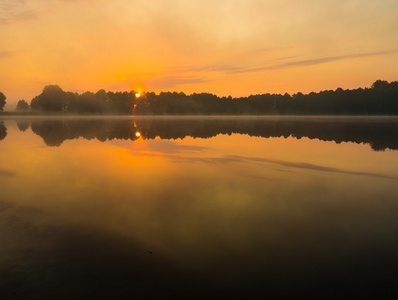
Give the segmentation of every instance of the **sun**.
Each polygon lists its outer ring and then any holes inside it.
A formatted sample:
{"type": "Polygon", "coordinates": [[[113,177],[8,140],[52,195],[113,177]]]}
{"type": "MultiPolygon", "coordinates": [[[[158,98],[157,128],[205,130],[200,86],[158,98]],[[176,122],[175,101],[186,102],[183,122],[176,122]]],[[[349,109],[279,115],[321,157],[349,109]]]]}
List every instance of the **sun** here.
{"type": "Polygon", "coordinates": [[[140,94],[142,93],[138,92],[136,94],[135,92],[135,97],[138,98],[142,95],[140,94]]]}
{"type": "Polygon", "coordinates": [[[136,131],[135,136],[139,138],[141,135],[141,133],[140,132],[137,132],[136,131]]]}

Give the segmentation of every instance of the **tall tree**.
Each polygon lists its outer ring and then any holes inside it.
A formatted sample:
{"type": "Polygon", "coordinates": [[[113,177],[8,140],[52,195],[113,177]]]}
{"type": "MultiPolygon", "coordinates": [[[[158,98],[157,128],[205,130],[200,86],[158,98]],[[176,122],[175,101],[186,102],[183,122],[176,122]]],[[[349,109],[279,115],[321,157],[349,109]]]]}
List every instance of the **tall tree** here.
{"type": "Polygon", "coordinates": [[[68,97],[67,93],[62,90],[58,85],[48,85],[44,87],[44,88],[41,94],[35,97],[31,102],[31,106],[32,110],[39,110],[47,112],[63,112],[67,111],[68,103],[68,97]]]}
{"type": "Polygon", "coordinates": [[[16,110],[21,112],[25,111],[29,111],[30,110],[30,106],[29,105],[26,101],[22,99],[23,100],[19,100],[16,107],[16,110]]]}

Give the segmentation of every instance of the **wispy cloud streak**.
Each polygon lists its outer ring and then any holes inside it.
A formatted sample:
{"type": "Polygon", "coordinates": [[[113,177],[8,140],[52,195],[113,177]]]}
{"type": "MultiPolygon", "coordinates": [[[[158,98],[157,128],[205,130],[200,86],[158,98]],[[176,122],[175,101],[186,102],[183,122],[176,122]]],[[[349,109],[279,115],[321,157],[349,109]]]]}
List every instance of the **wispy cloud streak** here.
{"type": "Polygon", "coordinates": [[[205,78],[193,76],[181,76],[168,75],[164,76],[149,78],[142,80],[146,86],[151,87],[149,88],[157,90],[168,89],[173,88],[179,85],[186,84],[188,84],[203,83],[208,81],[205,78]]]}
{"type": "Polygon", "coordinates": [[[18,175],[17,172],[11,170],[1,169],[0,170],[0,176],[9,177],[16,177],[18,175]]]}
{"type": "MultiPolygon", "coordinates": [[[[362,53],[337,56],[334,56],[318,58],[292,61],[278,64],[266,65],[255,67],[247,67],[224,65],[216,65],[206,66],[195,70],[210,71],[217,71],[226,73],[230,74],[247,73],[265,71],[270,70],[274,70],[293,67],[317,65],[332,62],[348,59],[353,59],[357,58],[384,55],[398,53],[398,49],[393,50],[383,51],[376,52],[362,53]]],[[[288,59],[289,57],[284,58],[288,59]]]]}
{"type": "Polygon", "coordinates": [[[30,5],[24,0],[0,0],[0,24],[6,24],[21,20],[35,18],[36,14],[30,5]]]}
{"type": "Polygon", "coordinates": [[[0,52],[0,59],[5,58],[6,58],[10,57],[14,55],[14,52],[8,51],[2,51],[4,52],[0,52]]]}

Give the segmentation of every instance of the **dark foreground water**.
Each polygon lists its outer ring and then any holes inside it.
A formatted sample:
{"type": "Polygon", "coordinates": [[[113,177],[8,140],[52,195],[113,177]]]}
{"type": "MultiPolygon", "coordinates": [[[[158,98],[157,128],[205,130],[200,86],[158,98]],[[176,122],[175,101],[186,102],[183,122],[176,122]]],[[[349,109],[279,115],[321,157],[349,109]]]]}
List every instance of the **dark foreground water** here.
{"type": "Polygon", "coordinates": [[[12,118],[0,119],[0,299],[280,299],[284,298],[299,299],[396,299],[398,290],[398,118],[244,118],[113,118],[44,119],[12,118]]]}

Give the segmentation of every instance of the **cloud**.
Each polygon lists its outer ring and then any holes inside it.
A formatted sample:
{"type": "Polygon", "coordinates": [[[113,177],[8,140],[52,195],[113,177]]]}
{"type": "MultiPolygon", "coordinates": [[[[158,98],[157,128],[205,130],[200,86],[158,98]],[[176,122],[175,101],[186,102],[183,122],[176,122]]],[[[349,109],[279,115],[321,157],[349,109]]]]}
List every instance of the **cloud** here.
{"type": "MultiPolygon", "coordinates": [[[[218,71],[230,74],[247,73],[265,71],[270,70],[274,70],[292,67],[303,66],[309,66],[321,64],[343,60],[350,59],[375,56],[392,54],[393,53],[398,53],[398,49],[393,50],[383,51],[376,52],[362,53],[344,55],[319,58],[303,60],[299,60],[283,63],[264,66],[254,67],[244,67],[225,65],[218,65],[206,66],[197,70],[208,71],[218,71]]],[[[287,59],[290,57],[286,57],[282,59],[287,59]]]]}
{"type": "Polygon", "coordinates": [[[15,53],[11,51],[2,51],[4,52],[0,52],[0,59],[7,58],[13,56],[15,53]]]}
{"type": "Polygon", "coordinates": [[[92,0],[33,0],[29,1],[25,0],[0,0],[0,25],[12,23],[17,21],[33,19],[37,17],[42,13],[58,3],[63,3],[68,4],[87,1],[94,1],[92,0]]]}
{"type": "Polygon", "coordinates": [[[141,80],[144,84],[146,86],[150,89],[157,90],[161,90],[173,88],[179,85],[201,83],[208,82],[208,80],[202,77],[192,76],[167,75],[164,76],[148,78],[141,80]]]}
{"type": "Polygon", "coordinates": [[[1,169],[0,170],[0,176],[9,177],[15,177],[17,176],[17,172],[11,170],[1,169]]]}
{"type": "Polygon", "coordinates": [[[129,79],[113,83],[105,88],[108,90],[128,90],[135,86],[144,86],[146,90],[168,90],[180,85],[202,83],[211,81],[203,77],[196,76],[192,76],[181,74],[189,71],[186,69],[178,68],[174,68],[174,69],[158,72],[159,73],[151,72],[135,73],[131,75],[129,79]]]}
{"type": "Polygon", "coordinates": [[[235,66],[227,65],[208,65],[210,66],[206,66],[197,68],[192,68],[188,70],[193,71],[208,71],[212,72],[212,71],[216,72],[235,73],[239,73],[242,69],[243,71],[244,67],[235,66]]]}
{"type": "Polygon", "coordinates": [[[17,7],[26,4],[26,0],[0,0],[0,7],[2,11],[11,11],[17,7]]]}
{"type": "Polygon", "coordinates": [[[0,0],[0,24],[6,24],[11,23],[15,21],[30,19],[35,18],[36,14],[32,6],[25,0],[0,0]]]}
{"type": "Polygon", "coordinates": [[[294,48],[292,47],[269,47],[271,48],[266,48],[256,49],[249,52],[250,54],[263,53],[278,52],[294,48]]]}

